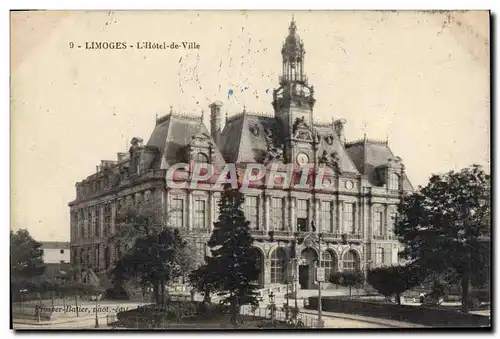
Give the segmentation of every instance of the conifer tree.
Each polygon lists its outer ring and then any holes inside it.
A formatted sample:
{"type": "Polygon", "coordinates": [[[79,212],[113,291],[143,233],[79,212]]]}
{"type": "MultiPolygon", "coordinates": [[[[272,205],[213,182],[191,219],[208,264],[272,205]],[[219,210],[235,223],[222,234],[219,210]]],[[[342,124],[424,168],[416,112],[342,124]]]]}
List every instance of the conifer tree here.
{"type": "Polygon", "coordinates": [[[211,248],[212,257],[208,258],[210,270],[208,270],[208,274],[212,275],[210,281],[217,281],[216,285],[220,295],[225,295],[224,302],[230,305],[231,315],[231,322],[236,325],[238,313],[242,304],[258,305],[256,289],[258,289],[256,281],[260,275],[257,267],[258,259],[255,251],[252,246],[253,240],[250,233],[250,222],[246,220],[242,207],[245,199],[238,189],[232,189],[228,184],[223,192],[219,206],[220,212],[218,221],[214,223],[214,229],[208,244],[211,248]]]}

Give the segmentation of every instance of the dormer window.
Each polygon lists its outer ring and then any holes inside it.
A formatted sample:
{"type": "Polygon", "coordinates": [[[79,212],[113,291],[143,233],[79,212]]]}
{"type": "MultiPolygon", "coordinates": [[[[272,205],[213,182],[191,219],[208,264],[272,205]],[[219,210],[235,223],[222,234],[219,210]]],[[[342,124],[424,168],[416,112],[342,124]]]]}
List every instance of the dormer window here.
{"type": "Polygon", "coordinates": [[[389,175],[388,182],[388,188],[391,190],[399,190],[400,188],[400,178],[398,174],[394,173],[390,173],[389,175]]]}
{"type": "Polygon", "coordinates": [[[203,163],[209,163],[209,158],[205,153],[199,152],[194,156],[193,162],[203,163]]]}

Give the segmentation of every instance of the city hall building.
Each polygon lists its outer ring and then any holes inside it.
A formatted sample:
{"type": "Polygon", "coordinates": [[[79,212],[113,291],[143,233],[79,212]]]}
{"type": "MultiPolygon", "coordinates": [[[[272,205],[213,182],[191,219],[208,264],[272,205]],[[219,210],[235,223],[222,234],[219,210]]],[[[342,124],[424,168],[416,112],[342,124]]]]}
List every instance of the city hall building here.
{"type": "Polygon", "coordinates": [[[305,47],[296,32],[296,24],[292,19],[287,37],[282,47],[282,69],[278,89],[273,91],[272,114],[258,114],[244,111],[230,117],[222,117],[223,103],[218,101],[210,105],[210,132],[203,122],[203,117],[173,112],[156,119],[156,124],[146,144],[141,137],[132,138],[129,153],[118,153],[116,160],[102,160],[96,172],[76,184],[76,199],[70,203],[71,262],[80,265],[91,276],[103,279],[123,249],[107,240],[116,232],[116,214],[124,204],[154,199],[161,203],[172,226],[184,229],[190,240],[196,244],[196,254],[200,264],[209,252],[206,243],[217,219],[221,188],[208,182],[189,185],[193,167],[177,170],[175,180],[187,182],[184,188],[169,184],[168,171],[178,163],[208,163],[221,173],[227,164],[235,164],[239,172],[250,164],[261,164],[278,172],[267,171],[263,179],[241,189],[245,197],[244,212],[250,223],[261,270],[259,284],[266,287],[282,284],[291,278],[296,279],[302,289],[315,287],[315,264],[319,258],[327,276],[335,271],[360,269],[365,271],[375,266],[396,264],[401,246],[394,235],[393,228],[397,210],[396,206],[402,194],[413,189],[400,158],[392,153],[387,141],[370,140],[365,137],[353,142],[346,142],[343,119],[321,122],[314,120],[315,88],[309,84],[305,71],[305,47]],[[322,171],[321,188],[286,186],[288,169],[293,168],[293,181],[309,165],[313,176],[322,171]],[[300,260],[293,263],[291,247],[300,260]],[[271,174],[274,185],[265,184],[271,174]]]}

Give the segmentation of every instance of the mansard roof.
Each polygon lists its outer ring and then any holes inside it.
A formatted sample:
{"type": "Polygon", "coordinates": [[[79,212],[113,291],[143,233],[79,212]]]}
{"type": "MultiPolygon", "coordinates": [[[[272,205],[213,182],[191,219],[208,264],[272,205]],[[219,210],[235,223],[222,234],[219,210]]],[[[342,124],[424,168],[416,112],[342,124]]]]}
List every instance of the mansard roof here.
{"type": "MultiPolygon", "coordinates": [[[[272,131],[274,138],[276,144],[284,144],[284,140],[279,121],[270,114],[254,113],[245,112],[229,118],[223,131],[221,137],[221,143],[220,147],[226,161],[230,163],[261,163],[267,154],[267,145],[266,134],[268,130],[272,131]]],[[[340,169],[344,172],[359,174],[358,170],[345,150],[332,127],[327,124],[316,124],[314,126],[320,137],[320,145],[318,151],[320,155],[325,151],[329,154],[336,152],[339,158],[340,169]]]]}
{"type": "MultiPolygon", "coordinates": [[[[376,169],[389,163],[389,160],[395,157],[392,151],[389,147],[387,141],[379,141],[367,139],[366,138],[353,142],[346,143],[346,148],[347,152],[363,177],[373,185],[377,185],[376,169]]],[[[403,180],[403,190],[413,190],[413,187],[405,173],[403,180]]]]}
{"type": "MultiPolygon", "coordinates": [[[[197,117],[193,116],[176,114],[172,113],[157,120],[157,124],[150,137],[147,146],[156,146],[159,150],[160,157],[156,158],[151,168],[166,169],[178,162],[187,162],[187,148],[194,136],[202,134],[209,136],[210,134],[206,127],[202,122],[201,117],[197,117]]],[[[215,164],[224,164],[224,160],[217,147],[214,147],[215,164]]],[[[210,137],[210,141],[215,146],[214,140],[210,137]]]]}
{"type": "Polygon", "coordinates": [[[255,113],[243,113],[229,118],[221,135],[220,149],[221,149],[226,161],[230,163],[261,163],[266,156],[267,152],[267,143],[265,135],[267,130],[271,130],[275,134],[279,134],[280,125],[274,117],[263,114],[255,113]]]}
{"type": "Polygon", "coordinates": [[[324,126],[317,126],[316,124],[315,128],[319,135],[320,139],[320,144],[318,150],[318,155],[321,156],[325,150],[327,154],[336,153],[338,157],[339,161],[340,169],[343,172],[359,174],[358,170],[344,147],[340,141],[337,135],[332,127],[324,126]]]}

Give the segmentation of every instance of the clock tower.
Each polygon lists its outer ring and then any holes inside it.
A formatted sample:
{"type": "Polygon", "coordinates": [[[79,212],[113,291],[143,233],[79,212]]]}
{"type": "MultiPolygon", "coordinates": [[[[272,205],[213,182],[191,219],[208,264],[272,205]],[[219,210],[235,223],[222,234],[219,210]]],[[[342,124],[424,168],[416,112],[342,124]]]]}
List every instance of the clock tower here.
{"type": "Polygon", "coordinates": [[[314,154],[315,134],[313,128],[313,107],[315,102],[313,86],[309,86],[307,77],[304,71],[304,62],[305,52],[304,45],[297,33],[297,27],[293,17],[289,27],[289,33],[282,47],[282,73],[279,79],[280,88],[273,90],[273,106],[277,120],[281,123],[284,139],[284,150],[287,161],[301,165],[308,162],[313,162],[314,154]]]}

